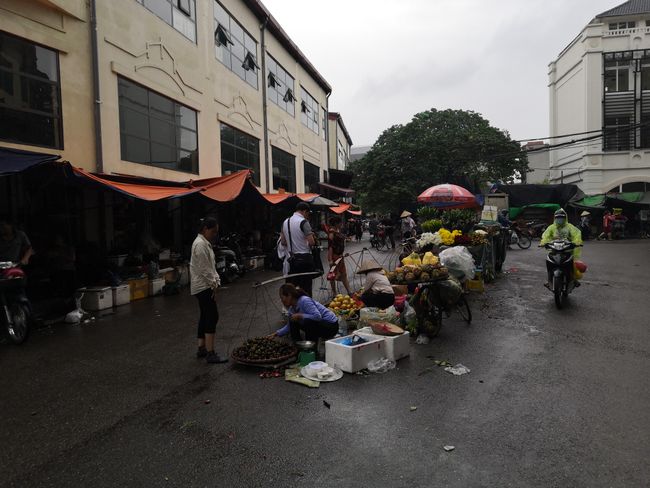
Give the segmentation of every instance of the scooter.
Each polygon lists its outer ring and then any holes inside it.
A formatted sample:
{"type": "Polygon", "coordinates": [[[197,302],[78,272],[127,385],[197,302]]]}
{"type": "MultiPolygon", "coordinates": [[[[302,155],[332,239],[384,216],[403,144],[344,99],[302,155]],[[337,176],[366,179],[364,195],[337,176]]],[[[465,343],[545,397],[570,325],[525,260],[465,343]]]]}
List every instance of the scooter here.
{"type": "Polygon", "coordinates": [[[214,248],[216,267],[217,271],[225,284],[231,283],[239,277],[244,275],[246,270],[243,264],[241,249],[239,242],[239,234],[233,233],[220,240],[219,245],[214,248]]]}
{"type": "Polygon", "coordinates": [[[546,260],[548,279],[546,286],[554,295],[556,307],[561,310],[566,303],[568,296],[576,287],[580,286],[579,280],[574,279],[574,265],[573,250],[577,247],[583,247],[564,239],[560,239],[546,243],[543,247],[549,251],[546,260]]]}
{"type": "Polygon", "coordinates": [[[31,316],[31,308],[25,292],[26,284],[25,272],[12,262],[0,262],[0,323],[3,332],[10,341],[15,344],[21,344],[28,338],[31,316]]]}

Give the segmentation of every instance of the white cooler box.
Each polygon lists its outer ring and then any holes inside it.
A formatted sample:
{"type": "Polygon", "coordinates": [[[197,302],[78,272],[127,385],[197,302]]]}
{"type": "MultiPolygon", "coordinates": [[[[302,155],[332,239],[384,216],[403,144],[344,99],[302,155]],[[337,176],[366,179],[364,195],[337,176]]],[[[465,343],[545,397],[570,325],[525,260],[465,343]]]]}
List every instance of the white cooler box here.
{"type": "Polygon", "coordinates": [[[81,305],[83,309],[89,311],[99,311],[112,308],[113,304],[112,292],[110,287],[88,287],[77,290],[83,294],[81,305]]]}
{"type": "Polygon", "coordinates": [[[395,336],[382,336],[374,334],[370,327],[365,327],[356,331],[355,334],[360,335],[365,338],[377,339],[378,338],[384,339],[386,346],[386,358],[393,361],[396,361],[410,355],[410,335],[407,330],[403,334],[395,336]]]}
{"type": "Polygon", "coordinates": [[[343,337],[332,339],[326,342],[326,361],[330,366],[339,368],[343,371],[349,373],[355,373],[366,368],[369,362],[386,357],[386,344],[383,336],[377,339],[373,338],[364,343],[352,346],[348,346],[341,343],[344,339],[352,336],[343,337]]]}
{"type": "Polygon", "coordinates": [[[124,305],[130,303],[130,286],[127,284],[122,284],[112,288],[112,299],[113,307],[124,305]]]}
{"type": "Polygon", "coordinates": [[[165,278],[156,278],[154,279],[150,279],[149,282],[149,296],[153,296],[162,294],[162,290],[165,285],[165,278]]]}

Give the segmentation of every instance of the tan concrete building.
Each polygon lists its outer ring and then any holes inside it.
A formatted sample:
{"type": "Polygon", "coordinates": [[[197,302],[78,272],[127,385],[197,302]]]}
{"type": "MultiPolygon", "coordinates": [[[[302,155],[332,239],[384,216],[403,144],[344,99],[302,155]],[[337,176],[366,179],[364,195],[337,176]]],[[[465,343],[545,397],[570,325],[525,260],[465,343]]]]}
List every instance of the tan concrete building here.
{"type": "Polygon", "coordinates": [[[344,124],[340,113],[334,112],[329,112],[328,117],[329,131],[330,137],[329,141],[330,169],[346,170],[350,161],[350,154],[353,143],[351,138],[344,124]]]}
{"type": "Polygon", "coordinates": [[[264,192],[280,188],[302,192],[306,186],[322,180],[329,166],[326,122],[330,87],[259,0],[121,0],[117,1],[81,0],[1,0],[0,9],[0,146],[57,154],[79,166],[92,171],[133,175],[172,181],[214,177],[241,169],[254,169],[254,181],[264,192]]]}

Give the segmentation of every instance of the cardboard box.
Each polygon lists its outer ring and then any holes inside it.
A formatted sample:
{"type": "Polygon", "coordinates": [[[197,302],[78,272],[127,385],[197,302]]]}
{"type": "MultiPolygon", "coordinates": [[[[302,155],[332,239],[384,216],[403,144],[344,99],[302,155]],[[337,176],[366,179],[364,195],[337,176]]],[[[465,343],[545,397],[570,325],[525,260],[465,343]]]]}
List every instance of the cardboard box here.
{"type": "Polygon", "coordinates": [[[162,290],[165,285],[165,278],[156,278],[149,281],[149,296],[154,296],[162,294],[162,290]]]}
{"type": "Polygon", "coordinates": [[[374,334],[370,327],[365,327],[356,331],[355,334],[359,335],[362,337],[372,339],[382,339],[385,341],[386,349],[386,358],[393,361],[396,361],[410,355],[410,335],[408,331],[406,331],[402,334],[397,336],[382,336],[374,334]]]}
{"type": "Polygon", "coordinates": [[[112,292],[110,287],[88,287],[77,290],[83,294],[81,304],[83,309],[89,311],[99,311],[112,308],[113,301],[112,298],[112,292]]]}
{"type": "Polygon", "coordinates": [[[408,285],[392,285],[393,293],[394,291],[395,296],[399,296],[408,295],[408,285]]]}
{"type": "Polygon", "coordinates": [[[148,297],[149,291],[149,282],[148,278],[129,280],[128,281],[130,289],[130,297],[131,301],[142,299],[148,297]]]}
{"type": "Polygon", "coordinates": [[[112,299],[113,307],[129,304],[131,299],[130,292],[130,288],[128,284],[123,284],[112,288],[112,299]]]}
{"type": "Polygon", "coordinates": [[[331,366],[340,368],[343,372],[354,373],[366,368],[369,362],[386,357],[386,343],[383,337],[376,339],[372,339],[367,342],[358,345],[348,346],[340,343],[344,340],[353,336],[346,336],[329,340],[325,343],[326,349],[326,362],[331,366]]]}

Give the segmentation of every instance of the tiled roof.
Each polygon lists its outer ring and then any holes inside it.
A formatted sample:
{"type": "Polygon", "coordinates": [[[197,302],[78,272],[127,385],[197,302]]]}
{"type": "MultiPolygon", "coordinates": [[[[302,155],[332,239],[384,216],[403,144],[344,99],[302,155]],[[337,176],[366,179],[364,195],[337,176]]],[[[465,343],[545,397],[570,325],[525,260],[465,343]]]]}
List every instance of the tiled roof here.
{"type": "Polygon", "coordinates": [[[625,16],[650,13],[650,0],[630,0],[616,7],[597,15],[596,18],[625,16]]]}

